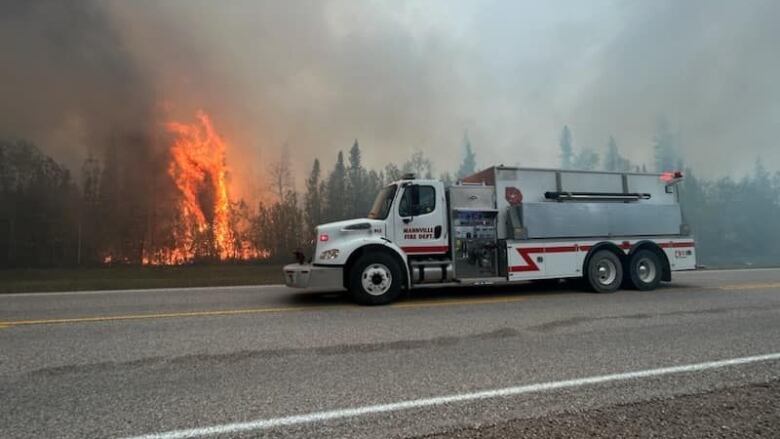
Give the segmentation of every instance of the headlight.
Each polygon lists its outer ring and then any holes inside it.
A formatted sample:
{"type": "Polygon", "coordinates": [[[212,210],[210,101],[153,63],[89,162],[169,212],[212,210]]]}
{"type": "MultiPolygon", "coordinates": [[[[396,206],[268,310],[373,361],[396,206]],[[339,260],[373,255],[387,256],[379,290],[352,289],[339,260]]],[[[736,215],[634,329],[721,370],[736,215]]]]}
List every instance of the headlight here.
{"type": "Polygon", "coordinates": [[[322,252],[319,257],[319,259],[324,260],[332,260],[338,258],[339,254],[339,250],[337,249],[330,249],[332,250],[327,250],[322,252]]]}

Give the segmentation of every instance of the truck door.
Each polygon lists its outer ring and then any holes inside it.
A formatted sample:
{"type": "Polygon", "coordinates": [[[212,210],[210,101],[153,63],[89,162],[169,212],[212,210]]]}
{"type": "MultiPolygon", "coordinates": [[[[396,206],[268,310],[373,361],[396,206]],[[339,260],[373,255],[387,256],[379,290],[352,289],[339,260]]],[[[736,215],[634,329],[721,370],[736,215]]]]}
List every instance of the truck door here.
{"type": "Polygon", "coordinates": [[[395,241],[408,255],[425,254],[442,254],[447,253],[449,249],[446,222],[446,201],[442,183],[430,182],[432,183],[411,183],[404,186],[394,216],[395,241]]]}

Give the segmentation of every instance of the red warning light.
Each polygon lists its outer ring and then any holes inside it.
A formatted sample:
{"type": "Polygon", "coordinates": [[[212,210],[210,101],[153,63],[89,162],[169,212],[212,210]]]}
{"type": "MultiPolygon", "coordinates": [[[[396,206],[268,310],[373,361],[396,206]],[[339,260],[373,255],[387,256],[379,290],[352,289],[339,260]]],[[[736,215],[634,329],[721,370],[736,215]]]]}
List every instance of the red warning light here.
{"type": "Polygon", "coordinates": [[[521,191],[517,188],[513,187],[507,187],[505,190],[505,198],[508,203],[513,206],[521,204],[523,199],[523,195],[521,191]]]}
{"type": "Polygon", "coordinates": [[[683,173],[680,171],[666,171],[668,172],[663,172],[660,177],[661,181],[668,183],[670,183],[684,179],[683,178],[683,173]]]}

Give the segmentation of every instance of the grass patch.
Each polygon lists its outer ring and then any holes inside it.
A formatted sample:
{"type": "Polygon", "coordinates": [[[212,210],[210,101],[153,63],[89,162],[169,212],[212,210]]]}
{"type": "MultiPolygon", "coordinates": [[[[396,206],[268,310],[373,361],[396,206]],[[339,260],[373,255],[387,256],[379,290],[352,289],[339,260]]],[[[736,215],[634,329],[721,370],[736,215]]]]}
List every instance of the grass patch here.
{"type": "Polygon", "coordinates": [[[0,270],[0,293],[43,292],[87,290],[141,289],[154,288],[225,286],[284,283],[281,265],[269,264],[262,264],[248,265],[210,265],[155,267],[134,267],[136,266],[69,269],[16,269],[0,270]]]}

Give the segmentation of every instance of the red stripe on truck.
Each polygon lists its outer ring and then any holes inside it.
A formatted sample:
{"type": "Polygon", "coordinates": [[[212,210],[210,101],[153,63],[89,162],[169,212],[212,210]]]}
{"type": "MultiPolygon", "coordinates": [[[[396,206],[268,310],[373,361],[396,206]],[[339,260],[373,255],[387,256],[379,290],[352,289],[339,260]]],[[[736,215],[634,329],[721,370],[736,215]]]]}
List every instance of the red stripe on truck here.
{"type": "Polygon", "coordinates": [[[660,246],[662,248],[694,248],[695,246],[695,242],[691,241],[689,242],[679,242],[661,243],[660,246]]]}
{"type": "MultiPolygon", "coordinates": [[[[531,258],[530,254],[537,253],[568,253],[580,251],[588,252],[592,247],[591,245],[578,245],[565,246],[537,247],[520,247],[516,248],[526,265],[510,266],[509,269],[510,272],[522,272],[539,271],[539,268],[535,261],[531,258]]],[[[694,248],[696,244],[692,241],[687,242],[670,242],[657,244],[662,248],[694,248]]],[[[631,245],[628,241],[624,241],[619,244],[620,249],[626,250],[630,249],[631,245]]]]}
{"type": "Polygon", "coordinates": [[[449,250],[449,246],[404,246],[400,248],[407,253],[445,253],[449,250]]]}
{"type": "Polygon", "coordinates": [[[520,272],[539,271],[539,267],[535,262],[530,256],[531,253],[544,253],[545,249],[544,247],[528,247],[524,248],[518,247],[516,249],[526,264],[521,266],[510,266],[509,269],[510,272],[520,272]]]}

